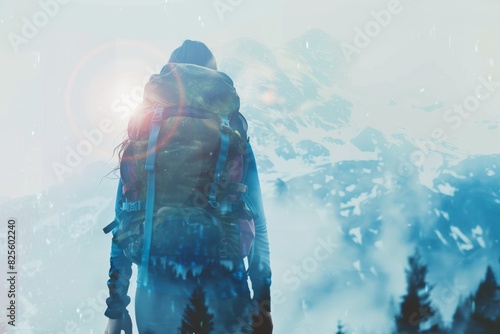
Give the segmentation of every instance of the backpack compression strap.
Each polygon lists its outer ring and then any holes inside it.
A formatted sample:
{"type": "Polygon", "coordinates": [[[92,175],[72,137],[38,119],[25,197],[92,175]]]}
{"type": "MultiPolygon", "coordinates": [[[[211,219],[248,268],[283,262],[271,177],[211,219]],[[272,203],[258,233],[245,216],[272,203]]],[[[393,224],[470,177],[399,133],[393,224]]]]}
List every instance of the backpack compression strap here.
{"type": "Polygon", "coordinates": [[[139,268],[139,281],[146,287],[148,283],[148,276],[149,258],[151,246],[153,220],[153,216],[155,196],[156,168],[156,147],[162,122],[163,107],[155,107],[151,123],[151,129],[149,138],[145,169],[147,172],[147,186],[146,195],[145,220],[143,246],[141,264],[139,268]]]}
{"type": "Polygon", "coordinates": [[[220,115],[221,123],[221,138],[219,154],[217,162],[213,181],[210,188],[209,197],[209,204],[214,208],[218,208],[219,204],[216,199],[216,194],[217,188],[221,182],[225,183],[229,182],[228,176],[224,176],[224,168],[226,164],[229,148],[229,138],[228,131],[232,131],[231,130],[228,117],[225,115],[220,115]]]}

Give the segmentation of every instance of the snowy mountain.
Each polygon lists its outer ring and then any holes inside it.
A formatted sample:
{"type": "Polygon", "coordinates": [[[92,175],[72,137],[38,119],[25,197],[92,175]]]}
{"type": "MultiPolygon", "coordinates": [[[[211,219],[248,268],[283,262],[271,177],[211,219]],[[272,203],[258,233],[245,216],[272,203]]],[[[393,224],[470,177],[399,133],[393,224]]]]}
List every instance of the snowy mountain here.
{"type": "MultiPolygon", "coordinates": [[[[268,196],[274,198],[268,204],[271,240],[277,262],[275,273],[275,287],[288,292],[295,306],[285,305],[281,320],[291,325],[282,332],[292,331],[299,318],[305,321],[315,313],[310,305],[306,313],[302,304],[321,305],[316,314],[322,321],[320,308],[329,308],[337,316],[327,328],[334,328],[336,320],[341,319],[360,324],[360,329],[369,325],[390,326],[385,320],[391,297],[397,300],[404,285],[401,278],[396,285],[394,276],[403,276],[406,257],[418,246],[430,268],[429,278],[435,286],[436,292],[454,285],[457,296],[476,289],[487,265],[497,263],[500,250],[500,182],[497,177],[500,156],[468,156],[449,143],[430,139],[423,144],[420,138],[412,138],[404,132],[390,133],[371,127],[361,127],[352,121],[353,106],[367,104],[366,90],[351,86],[340,51],[340,43],[319,30],[312,30],[281,48],[272,51],[252,40],[237,41],[229,50],[226,58],[221,59],[221,68],[234,79],[243,102],[242,111],[249,121],[251,139],[268,196]],[[289,270],[313,252],[315,241],[320,235],[334,235],[341,257],[334,255],[305,279],[298,273],[289,270]],[[379,295],[370,290],[369,301],[361,307],[342,300],[343,291],[352,289],[366,292],[372,284],[378,285],[379,295]],[[234,70],[235,59],[243,59],[247,67],[234,70]],[[300,251],[288,249],[295,244],[305,245],[300,251]],[[364,319],[367,311],[379,316],[364,319]],[[291,283],[295,277],[300,280],[300,287],[291,283]],[[351,318],[341,316],[348,310],[351,318]]],[[[430,96],[421,101],[403,97],[411,92],[401,92],[397,105],[403,113],[415,110],[428,112],[445,107],[448,100],[430,104],[437,96],[430,96]]],[[[437,292],[435,303],[442,309],[445,319],[450,317],[459,298],[444,301],[437,292]]],[[[430,69],[419,69],[417,86],[422,84],[430,69]]],[[[448,80],[437,68],[433,72],[442,80],[448,80]]],[[[388,100],[385,105],[394,107],[394,100],[388,100]]],[[[353,291],[354,296],[365,298],[353,291]]]]}
{"type": "Polygon", "coordinates": [[[98,163],[88,167],[81,173],[67,178],[63,183],[37,195],[0,202],[0,211],[17,218],[17,242],[18,284],[17,304],[19,310],[17,328],[23,333],[65,333],[75,328],[85,331],[104,328],[106,319],[102,319],[105,307],[107,271],[109,267],[109,262],[110,238],[102,233],[102,228],[112,220],[114,215],[114,197],[117,181],[106,179],[106,174],[112,169],[109,165],[98,163]]]}
{"type": "MultiPolygon", "coordinates": [[[[339,42],[320,30],[314,29],[274,51],[254,40],[242,39],[226,45],[218,58],[220,69],[233,78],[242,101],[242,111],[249,121],[251,142],[257,157],[266,201],[274,273],[273,289],[283,295],[275,298],[274,313],[277,333],[303,333],[307,327],[315,333],[332,333],[339,319],[367,334],[382,330],[391,324],[391,300],[398,301],[404,289],[404,273],[407,257],[418,246],[429,268],[429,278],[434,286],[434,301],[449,319],[461,296],[465,296],[477,287],[487,264],[497,264],[500,247],[500,183],[499,174],[500,156],[466,156],[450,145],[437,142],[433,150],[423,150],[418,140],[403,132],[387,133],[374,127],[362,127],[352,121],[353,109],[363,104],[364,91],[350,85],[348,64],[343,59],[339,42]],[[443,290],[452,284],[457,298],[442,298],[443,290]],[[424,157],[422,162],[414,160],[416,156],[424,157]]],[[[91,165],[81,173],[68,177],[63,183],[36,196],[4,200],[0,204],[1,210],[19,219],[21,281],[20,302],[26,328],[36,324],[37,333],[63,332],[73,325],[85,332],[103,330],[110,237],[100,231],[113,217],[116,180],[101,179],[113,168],[104,163],[91,165]]],[[[403,99],[400,103],[405,112],[422,106],[403,99]]]]}

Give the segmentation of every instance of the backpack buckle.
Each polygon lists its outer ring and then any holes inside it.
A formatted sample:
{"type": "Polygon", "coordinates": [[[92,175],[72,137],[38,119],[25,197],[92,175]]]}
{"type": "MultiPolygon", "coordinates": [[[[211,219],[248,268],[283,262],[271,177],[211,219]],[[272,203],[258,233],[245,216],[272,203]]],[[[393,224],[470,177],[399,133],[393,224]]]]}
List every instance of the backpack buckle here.
{"type": "Polygon", "coordinates": [[[215,197],[216,196],[209,196],[209,200],[208,202],[212,207],[212,208],[216,209],[219,208],[220,204],[217,201],[215,197]]]}
{"type": "Polygon", "coordinates": [[[164,107],[157,106],[155,107],[154,108],[154,113],[152,117],[152,122],[157,123],[162,121],[163,117],[163,113],[165,109],[164,107]]]}
{"type": "Polygon", "coordinates": [[[221,241],[221,244],[219,248],[219,258],[224,259],[228,257],[228,254],[226,245],[227,241],[225,239],[221,241]]]}
{"type": "Polygon", "coordinates": [[[122,209],[123,211],[132,212],[139,211],[143,210],[143,204],[141,201],[138,201],[134,202],[126,202],[122,203],[122,209]]]}

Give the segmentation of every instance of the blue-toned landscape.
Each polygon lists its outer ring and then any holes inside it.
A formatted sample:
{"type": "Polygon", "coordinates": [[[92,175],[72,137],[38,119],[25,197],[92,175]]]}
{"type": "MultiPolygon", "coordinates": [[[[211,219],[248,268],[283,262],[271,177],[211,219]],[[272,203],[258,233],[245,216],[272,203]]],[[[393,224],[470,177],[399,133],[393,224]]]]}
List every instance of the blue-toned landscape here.
{"type": "MultiPolygon", "coordinates": [[[[443,101],[430,108],[417,108],[406,100],[396,96],[382,105],[371,105],[371,95],[350,83],[348,65],[342,55],[341,43],[319,29],[313,29],[279,48],[271,49],[254,39],[238,39],[222,47],[218,58],[221,70],[232,77],[242,100],[241,110],[249,122],[249,135],[256,154],[265,197],[273,270],[273,315],[276,333],[372,333],[405,333],[397,326],[403,303],[414,292],[417,301],[408,301],[411,313],[416,312],[414,324],[407,333],[493,333],[500,318],[500,294],[498,286],[500,247],[500,182],[498,176],[499,154],[468,154],[443,136],[453,124],[444,122],[440,129],[430,129],[442,135],[415,138],[404,129],[389,131],[359,119],[360,110],[375,114],[387,110],[386,116],[396,113],[442,113],[449,107],[443,101]],[[476,294],[481,281],[486,292],[476,294]],[[424,308],[412,310],[412,305],[419,305],[424,308]]],[[[67,173],[63,181],[36,195],[2,200],[1,210],[19,218],[20,252],[19,332],[27,333],[97,333],[103,329],[110,239],[100,230],[112,220],[117,176],[111,172],[117,156],[106,162],[94,162],[74,173],[67,173]]],[[[493,121],[484,125],[484,136],[499,129],[493,121]]]]}

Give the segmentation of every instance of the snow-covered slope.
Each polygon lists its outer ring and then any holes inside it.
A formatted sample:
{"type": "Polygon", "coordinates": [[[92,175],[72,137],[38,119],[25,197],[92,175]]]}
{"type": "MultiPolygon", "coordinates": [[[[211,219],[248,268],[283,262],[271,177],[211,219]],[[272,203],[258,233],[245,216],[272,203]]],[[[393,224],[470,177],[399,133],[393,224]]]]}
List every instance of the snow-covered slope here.
{"type": "MultiPolygon", "coordinates": [[[[293,333],[293,329],[306,327],[318,317],[326,320],[315,333],[332,332],[338,318],[362,328],[383,328],[390,322],[390,298],[397,300],[404,290],[404,269],[407,257],[418,246],[429,268],[429,279],[435,287],[434,301],[449,317],[460,297],[475,289],[488,263],[496,263],[500,252],[500,181],[499,177],[500,155],[468,156],[449,143],[435,142],[432,149],[422,148],[421,141],[403,131],[388,133],[374,126],[362,126],[352,120],[355,110],[377,108],[364,105],[366,91],[350,84],[347,65],[341,54],[340,43],[316,28],[274,51],[252,39],[237,40],[225,46],[218,57],[220,68],[233,78],[242,101],[242,111],[249,121],[251,142],[257,157],[268,219],[274,274],[273,285],[277,333],[293,333]],[[455,288],[457,298],[443,300],[439,294],[451,283],[455,288]]],[[[19,219],[21,280],[20,302],[25,326],[36,326],[36,333],[62,332],[73,324],[85,332],[102,330],[110,238],[100,230],[112,219],[116,180],[100,180],[111,168],[106,164],[96,164],[64,180],[62,184],[36,196],[2,200],[0,209],[19,219]]],[[[386,101],[386,105],[407,112],[414,110],[433,112],[425,106],[403,98],[396,102],[386,101]]]]}

